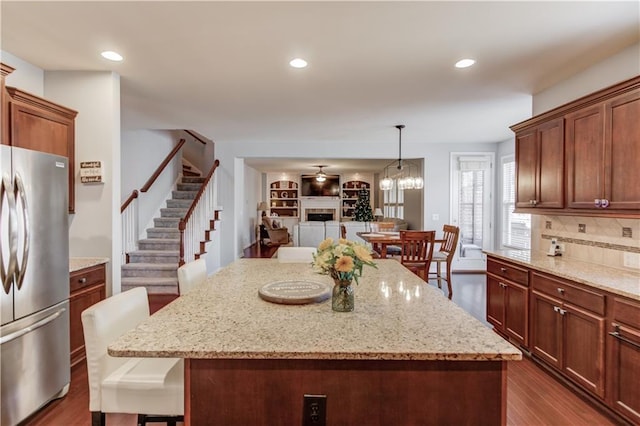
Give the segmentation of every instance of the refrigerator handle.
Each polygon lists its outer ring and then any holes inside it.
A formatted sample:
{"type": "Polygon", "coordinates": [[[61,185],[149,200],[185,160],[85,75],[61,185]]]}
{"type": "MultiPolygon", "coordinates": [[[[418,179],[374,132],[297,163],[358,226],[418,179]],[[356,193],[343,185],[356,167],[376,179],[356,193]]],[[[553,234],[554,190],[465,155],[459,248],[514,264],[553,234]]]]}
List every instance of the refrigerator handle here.
{"type": "Polygon", "coordinates": [[[9,258],[6,271],[4,265],[3,252],[0,247],[0,277],[5,294],[9,294],[11,288],[11,284],[15,271],[17,263],[17,242],[18,238],[17,231],[17,216],[15,198],[12,188],[11,179],[6,173],[2,178],[0,186],[0,218],[4,214],[8,214],[7,221],[8,231],[9,258]],[[8,213],[3,213],[3,198],[7,198],[8,213]]]}
{"type": "Polygon", "coordinates": [[[29,255],[30,228],[29,215],[29,211],[23,183],[20,175],[16,173],[14,180],[15,182],[16,189],[23,207],[22,210],[24,229],[23,237],[24,241],[23,247],[22,260],[20,267],[16,266],[16,279],[15,281],[17,289],[20,290],[24,279],[29,255]]]}
{"type": "Polygon", "coordinates": [[[15,332],[7,335],[0,338],[0,345],[4,344],[16,339],[41,327],[51,322],[60,316],[67,309],[63,308],[58,311],[44,318],[29,326],[15,332]]]}

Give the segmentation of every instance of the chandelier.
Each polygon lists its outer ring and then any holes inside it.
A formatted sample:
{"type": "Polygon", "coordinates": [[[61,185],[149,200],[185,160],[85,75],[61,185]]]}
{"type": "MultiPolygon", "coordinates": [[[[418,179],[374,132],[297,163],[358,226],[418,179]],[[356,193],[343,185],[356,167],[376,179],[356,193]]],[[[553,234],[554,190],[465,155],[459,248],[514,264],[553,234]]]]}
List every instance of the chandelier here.
{"type": "Polygon", "coordinates": [[[384,178],[380,180],[380,184],[379,185],[381,190],[391,190],[397,182],[397,188],[402,190],[409,189],[422,189],[424,186],[424,181],[421,175],[419,167],[415,164],[406,160],[402,160],[401,151],[401,136],[402,130],[406,125],[395,125],[399,132],[399,153],[398,160],[391,163],[384,168],[384,178]]]}
{"type": "Polygon", "coordinates": [[[323,167],[327,167],[324,165],[319,165],[314,167],[319,167],[319,171],[316,173],[315,178],[317,182],[324,182],[326,179],[326,174],[322,169],[323,167]]]}

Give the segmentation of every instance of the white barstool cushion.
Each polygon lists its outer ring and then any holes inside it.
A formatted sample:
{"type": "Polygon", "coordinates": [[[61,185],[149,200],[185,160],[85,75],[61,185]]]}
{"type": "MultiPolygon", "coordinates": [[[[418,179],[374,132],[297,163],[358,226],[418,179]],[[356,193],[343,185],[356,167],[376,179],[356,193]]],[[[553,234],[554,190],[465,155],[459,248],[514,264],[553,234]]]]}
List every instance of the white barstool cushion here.
{"type": "Polygon", "coordinates": [[[186,263],[178,268],[177,272],[178,276],[178,281],[180,294],[183,295],[187,293],[196,286],[206,281],[207,275],[206,263],[204,259],[199,259],[186,263]]]}
{"type": "Polygon", "coordinates": [[[315,247],[280,247],[277,252],[277,258],[280,263],[311,263],[313,260],[313,256],[317,251],[315,247]]]}

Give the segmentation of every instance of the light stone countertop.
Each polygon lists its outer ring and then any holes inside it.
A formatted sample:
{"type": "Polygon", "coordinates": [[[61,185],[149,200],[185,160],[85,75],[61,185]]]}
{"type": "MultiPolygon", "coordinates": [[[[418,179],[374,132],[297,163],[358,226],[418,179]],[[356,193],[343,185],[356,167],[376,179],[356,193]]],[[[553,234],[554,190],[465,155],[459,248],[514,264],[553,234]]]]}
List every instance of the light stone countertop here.
{"type": "Polygon", "coordinates": [[[541,271],[545,272],[615,294],[628,297],[640,301],[640,273],[613,268],[586,262],[559,257],[548,256],[544,253],[521,250],[484,250],[486,254],[541,271]]]}
{"type": "Polygon", "coordinates": [[[303,305],[283,305],[264,301],[258,295],[258,290],[267,283],[283,280],[306,280],[334,285],[330,278],[313,272],[309,264],[281,263],[274,259],[239,259],[208,278],[205,283],[169,304],[109,346],[108,351],[112,356],[255,359],[352,359],[387,360],[521,360],[520,351],[445,297],[436,287],[425,283],[394,260],[377,260],[378,269],[365,267],[359,286],[355,285],[355,312],[341,313],[332,311],[330,299],[320,303],[303,305]]]}
{"type": "Polygon", "coordinates": [[[86,268],[94,266],[101,264],[107,263],[111,260],[109,258],[99,257],[73,257],[69,259],[69,271],[74,272],[86,268]]]}

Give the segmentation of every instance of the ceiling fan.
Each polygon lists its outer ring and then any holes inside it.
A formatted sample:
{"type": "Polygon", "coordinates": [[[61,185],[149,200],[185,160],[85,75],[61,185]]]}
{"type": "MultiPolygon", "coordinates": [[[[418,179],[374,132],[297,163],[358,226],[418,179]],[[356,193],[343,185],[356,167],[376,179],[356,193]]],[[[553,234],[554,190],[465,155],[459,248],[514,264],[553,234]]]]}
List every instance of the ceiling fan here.
{"type": "Polygon", "coordinates": [[[319,167],[319,171],[317,172],[316,173],[315,178],[317,182],[324,182],[326,179],[326,174],[322,169],[323,167],[327,167],[327,165],[317,165],[312,167],[319,167]]]}

